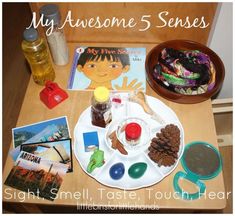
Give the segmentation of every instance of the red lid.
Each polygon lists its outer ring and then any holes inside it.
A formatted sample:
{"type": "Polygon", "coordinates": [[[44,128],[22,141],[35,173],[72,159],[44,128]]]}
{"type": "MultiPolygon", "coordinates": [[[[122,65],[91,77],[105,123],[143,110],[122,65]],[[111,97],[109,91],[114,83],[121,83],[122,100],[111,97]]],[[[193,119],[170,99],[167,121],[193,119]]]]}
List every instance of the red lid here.
{"type": "Polygon", "coordinates": [[[125,131],[126,139],[129,140],[135,140],[139,138],[141,134],[141,126],[139,124],[135,123],[130,123],[126,125],[125,131]]]}

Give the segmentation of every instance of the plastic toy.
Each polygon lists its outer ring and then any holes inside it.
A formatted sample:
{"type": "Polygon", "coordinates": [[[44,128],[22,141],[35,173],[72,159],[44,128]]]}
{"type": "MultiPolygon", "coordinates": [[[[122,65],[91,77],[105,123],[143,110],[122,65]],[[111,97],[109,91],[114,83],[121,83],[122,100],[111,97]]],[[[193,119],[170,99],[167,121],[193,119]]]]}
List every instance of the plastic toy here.
{"type": "Polygon", "coordinates": [[[96,149],[92,155],[91,154],[89,165],[88,163],[87,172],[89,173],[93,172],[94,169],[100,167],[105,163],[104,158],[104,151],[96,149]]]}
{"type": "Polygon", "coordinates": [[[68,98],[68,94],[63,90],[59,87],[57,83],[49,81],[47,81],[45,87],[40,93],[40,100],[50,109],[51,109],[63,101],[67,98],[68,98]]]}
{"type": "Polygon", "coordinates": [[[118,180],[122,178],[125,172],[125,168],[123,163],[117,163],[115,164],[110,168],[109,173],[111,178],[115,180],[118,180]]]}
{"type": "Polygon", "coordinates": [[[135,179],[139,178],[144,175],[145,172],[147,168],[147,164],[143,162],[140,162],[136,163],[132,165],[131,166],[128,170],[128,173],[130,177],[135,179]]]}
{"type": "Polygon", "coordinates": [[[99,143],[98,134],[95,130],[94,132],[89,132],[83,133],[83,138],[85,151],[88,152],[96,150],[94,149],[99,149],[99,143]]]}

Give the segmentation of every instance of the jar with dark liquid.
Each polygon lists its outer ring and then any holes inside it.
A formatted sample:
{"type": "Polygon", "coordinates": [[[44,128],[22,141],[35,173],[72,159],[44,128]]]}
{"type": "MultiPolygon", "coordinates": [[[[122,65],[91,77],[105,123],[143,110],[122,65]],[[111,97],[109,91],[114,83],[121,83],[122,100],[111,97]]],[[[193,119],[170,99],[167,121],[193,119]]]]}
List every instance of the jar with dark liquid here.
{"type": "Polygon", "coordinates": [[[102,87],[98,87],[94,90],[94,94],[92,98],[91,107],[91,117],[92,123],[93,125],[105,128],[107,124],[109,124],[112,120],[111,107],[111,103],[109,95],[109,91],[106,87],[100,86],[102,87]]]}

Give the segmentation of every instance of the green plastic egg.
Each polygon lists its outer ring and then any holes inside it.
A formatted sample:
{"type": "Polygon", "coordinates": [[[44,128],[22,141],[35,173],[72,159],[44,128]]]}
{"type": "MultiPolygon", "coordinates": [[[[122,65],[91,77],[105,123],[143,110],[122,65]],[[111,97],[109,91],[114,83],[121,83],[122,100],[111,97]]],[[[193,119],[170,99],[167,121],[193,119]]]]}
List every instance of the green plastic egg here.
{"type": "Polygon", "coordinates": [[[130,177],[135,179],[139,178],[144,175],[145,172],[147,168],[147,164],[143,162],[140,162],[136,163],[132,165],[131,166],[128,170],[128,173],[130,177]]]}

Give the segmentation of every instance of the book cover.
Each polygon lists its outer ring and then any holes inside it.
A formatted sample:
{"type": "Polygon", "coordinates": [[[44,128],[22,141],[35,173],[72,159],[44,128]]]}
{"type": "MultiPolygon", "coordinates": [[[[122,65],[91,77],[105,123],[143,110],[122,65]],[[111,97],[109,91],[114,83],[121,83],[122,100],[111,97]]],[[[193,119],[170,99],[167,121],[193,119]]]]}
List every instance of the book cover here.
{"type": "Polygon", "coordinates": [[[11,187],[27,192],[33,193],[34,195],[42,197],[49,200],[54,200],[59,189],[61,185],[68,168],[68,165],[63,164],[47,160],[41,157],[31,154],[27,152],[21,151],[18,157],[5,182],[5,184],[11,187]]]}
{"type": "Polygon", "coordinates": [[[99,86],[104,86],[111,90],[125,91],[134,90],[139,90],[146,91],[145,61],[146,55],[146,48],[129,48],[107,47],[79,47],[75,49],[73,62],[68,83],[68,89],[73,90],[93,90],[99,86]]]}

